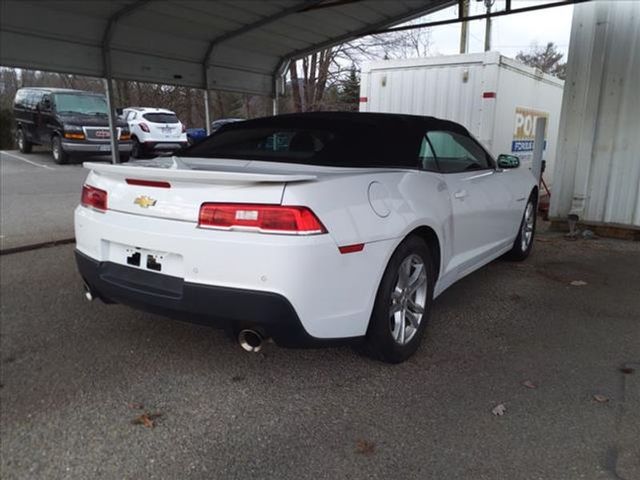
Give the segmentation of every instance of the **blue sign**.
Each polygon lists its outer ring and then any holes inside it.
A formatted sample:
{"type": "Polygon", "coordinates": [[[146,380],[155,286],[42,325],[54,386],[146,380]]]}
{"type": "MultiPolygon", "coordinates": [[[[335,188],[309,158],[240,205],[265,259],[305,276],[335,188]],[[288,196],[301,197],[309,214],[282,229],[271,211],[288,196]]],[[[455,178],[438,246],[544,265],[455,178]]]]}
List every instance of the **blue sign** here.
{"type": "MultiPolygon", "coordinates": [[[[514,140],[512,143],[512,147],[511,152],[533,152],[534,140],[514,140]]],[[[546,149],[547,143],[545,139],[543,150],[546,149]]]]}

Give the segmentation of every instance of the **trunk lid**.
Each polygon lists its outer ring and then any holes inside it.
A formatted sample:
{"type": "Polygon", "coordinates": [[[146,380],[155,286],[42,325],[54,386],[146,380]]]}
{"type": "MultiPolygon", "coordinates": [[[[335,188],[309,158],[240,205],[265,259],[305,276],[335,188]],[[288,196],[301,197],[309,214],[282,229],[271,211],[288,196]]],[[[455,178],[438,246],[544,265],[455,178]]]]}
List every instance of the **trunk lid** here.
{"type": "Polygon", "coordinates": [[[280,204],[286,183],[312,181],[317,180],[315,175],[262,167],[251,167],[251,161],[218,159],[202,161],[191,159],[187,162],[175,157],[136,162],[124,165],[115,165],[103,163],[85,162],[83,166],[91,171],[86,183],[108,192],[108,210],[139,215],[193,222],[197,222],[201,204],[207,202],[280,204]]]}
{"type": "Polygon", "coordinates": [[[159,123],[147,122],[150,130],[150,136],[155,139],[170,140],[181,138],[180,137],[182,133],[182,128],[180,123],[176,123],[172,124],[168,123],[159,123]]]}

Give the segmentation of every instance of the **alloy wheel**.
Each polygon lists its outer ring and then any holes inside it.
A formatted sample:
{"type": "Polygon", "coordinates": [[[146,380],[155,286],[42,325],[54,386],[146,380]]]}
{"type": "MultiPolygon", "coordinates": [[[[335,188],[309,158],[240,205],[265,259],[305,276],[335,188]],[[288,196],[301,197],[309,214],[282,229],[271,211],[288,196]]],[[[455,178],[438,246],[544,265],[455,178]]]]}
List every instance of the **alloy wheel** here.
{"type": "Polygon", "coordinates": [[[531,243],[534,231],[535,215],[533,202],[529,202],[527,205],[524,216],[521,229],[521,248],[523,252],[526,251],[530,244],[531,243]]]}
{"type": "Polygon", "coordinates": [[[405,346],[417,333],[424,315],[427,295],[427,273],[425,264],[422,258],[417,254],[413,254],[404,259],[398,270],[398,278],[394,289],[391,295],[391,303],[389,311],[389,325],[394,342],[405,346]]]}

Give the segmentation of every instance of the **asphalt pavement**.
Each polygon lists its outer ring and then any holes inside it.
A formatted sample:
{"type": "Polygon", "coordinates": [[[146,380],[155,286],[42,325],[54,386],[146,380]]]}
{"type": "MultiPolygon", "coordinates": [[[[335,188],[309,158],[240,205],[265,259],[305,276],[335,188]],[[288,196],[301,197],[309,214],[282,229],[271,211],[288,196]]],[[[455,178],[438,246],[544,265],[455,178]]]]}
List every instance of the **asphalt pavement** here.
{"type": "Polygon", "coordinates": [[[436,300],[424,345],[410,361],[392,367],[361,356],[348,347],[313,350],[287,350],[269,344],[262,354],[246,354],[222,332],[143,313],[121,306],[84,301],[70,245],[0,256],[1,313],[0,464],[3,479],[250,479],[640,479],[640,243],[597,239],[569,242],[559,234],[544,234],[537,240],[532,257],[522,264],[497,261],[460,281],[436,300]],[[499,404],[507,408],[502,416],[491,413],[499,404]]]}
{"type": "MultiPolygon", "coordinates": [[[[40,148],[35,148],[33,153],[25,154],[15,151],[0,151],[0,249],[4,250],[29,245],[62,240],[73,237],[73,211],[79,202],[82,184],[88,173],[82,166],[82,159],[68,165],[58,165],[54,163],[50,152],[40,148]]],[[[90,157],[91,160],[108,161],[108,157],[90,157]]]]}

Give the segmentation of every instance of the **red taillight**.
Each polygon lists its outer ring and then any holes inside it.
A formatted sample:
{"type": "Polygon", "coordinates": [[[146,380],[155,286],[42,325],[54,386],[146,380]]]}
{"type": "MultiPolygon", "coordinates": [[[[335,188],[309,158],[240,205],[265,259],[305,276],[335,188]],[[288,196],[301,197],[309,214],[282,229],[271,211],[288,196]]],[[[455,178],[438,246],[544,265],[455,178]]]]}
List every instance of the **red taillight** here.
{"type": "Polygon", "coordinates": [[[127,178],[126,183],[130,185],[143,186],[162,188],[170,188],[171,186],[169,182],[163,181],[153,181],[149,180],[133,179],[127,178]]]}
{"type": "Polygon", "coordinates": [[[201,206],[199,217],[199,226],[204,227],[227,229],[239,228],[254,229],[265,232],[300,234],[305,235],[327,233],[326,229],[312,211],[308,207],[252,204],[228,204],[206,203],[201,206]]]}
{"type": "Polygon", "coordinates": [[[144,122],[140,122],[139,127],[140,125],[141,130],[148,133],[150,132],[149,126],[145,123],[144,122]]]}
{"type": "Polygon", "coordinates": [[[107,211],[107,192],[103,190],[87,185],[83,185],[82,192],[81,200],[81,204],[86,207],[90,207],[102,211],[107,211]]]}
{"type": "Polygon", "coordinates": [[[186,131],[186,127],[183,123],[182,125],[182,130],[181,128],[182,133],[185,133],[186,131]]]}

